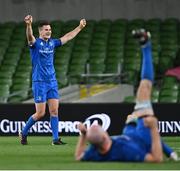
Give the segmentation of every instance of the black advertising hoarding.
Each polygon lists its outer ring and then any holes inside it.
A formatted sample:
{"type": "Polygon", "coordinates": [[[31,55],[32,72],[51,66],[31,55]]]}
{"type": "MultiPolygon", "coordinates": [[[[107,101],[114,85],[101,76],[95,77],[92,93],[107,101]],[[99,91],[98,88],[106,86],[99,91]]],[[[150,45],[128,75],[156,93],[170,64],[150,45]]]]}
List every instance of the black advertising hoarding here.
{"type": "MultiPolygon", "coordinates": [[[[110,135],[115,135],[120,134],[123,128],[127,115],[133,111],[134,104],[61,104],[59,111],[60,120],[59,125],[59,132],[63,135],[79,135],[76,125],[80,122],[78,121],[84,122],[88,127],[92,124],[97,124],[97,123],[101,124],[104,129],[108,131],[110,135]]],[[[35,108],[34,104],[0,104],[0,135],[6,136],[7,135],[18,135],[18,131],[20,131],[24,127],[25,123],[30,115],[31,115],[35,112],[35,108]]],[[[154,104],[153,107],[156,115],[159,120],[159,130],[161,135],[170,136],[180,136],[180,104],[154,104]]],[[[30,135],[51,135],[51,131],[49,123],[49,114],[47,113],[45,117],[41,120],[36,123],[31,130],[30,135]]]]}

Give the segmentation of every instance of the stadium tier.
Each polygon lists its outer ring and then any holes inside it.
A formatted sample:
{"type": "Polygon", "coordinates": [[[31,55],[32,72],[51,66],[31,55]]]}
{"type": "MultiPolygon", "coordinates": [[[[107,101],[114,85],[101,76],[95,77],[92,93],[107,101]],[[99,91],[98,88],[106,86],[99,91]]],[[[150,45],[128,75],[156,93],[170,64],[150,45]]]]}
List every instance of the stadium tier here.
{"type": "MultiPolygon", "coordinates": [[[[179,83],[175,78],[167,77],[163,76],[166,70],[173,67],[175,63],[179,49],[179,28],[180,22],[174,18],[163,20],[155,18],[150,20],[136,19],[132,20],[120,19],[113,21],[104,19],[99,21],[91,20],[87,21],[87,26],[75,39],[63,46],[56,49],[55,58],[55,68],[57,72],[57,79],[61,88],[71,84],[81,83],[82,81],[81,75],[87,73],[87,64],[89,64],[89,73],[92,74],[115,73],[119,73],[119,68],[121,66],[122,82],[135,85],[137,84],[140,70],[141,59],[141,55],[138,44],[132,39],[131,30],[139,28],[145,28],[150,31],[152,36],[153,54],[155,69],[156,81],[159,82],[152,95],[153,102],[171,102],[173,103],[180,102],[179,83]]],[[[22,101],[31,97],[31,62],[25,34],[25,27],[24,23],[7,22],[7,23],[0,23],[0,102],[17,102],[22,101]]],[[[59,37],[76,27],[80,21],[74,20],[65,22],[61,21],[52,21],[51,24],[53,32],[53,37],[59,37]]],[[[35,36],[38,36],[37,21],[33,26],[35,36]]],[[[134,97],[127,97],[124,102],[134,102],[134,97]]],[[[100,78],[91,78],[89,82],[94,83],[100,78]]]]}

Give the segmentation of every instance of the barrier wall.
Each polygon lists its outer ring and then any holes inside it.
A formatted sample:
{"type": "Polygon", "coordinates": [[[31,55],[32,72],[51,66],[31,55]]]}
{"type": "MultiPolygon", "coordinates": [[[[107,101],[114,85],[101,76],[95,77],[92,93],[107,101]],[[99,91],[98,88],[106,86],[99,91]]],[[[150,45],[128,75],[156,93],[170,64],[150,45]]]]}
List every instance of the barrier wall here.
{"type": "Polygon", "coordinates": [[[127,19],[142,18],[146,19],[155,17],[165,19],[163,18],[173,17],[180,18],[179,8],[180,4],[180,0],[2,0],[0,3],[0,22],[11,21],[19,21],[19,22],[23,21],[25,15],[30,14],[34,17],[34,20],[62,20],[79,19],[83,17],[87,19],[92,19],[99,20],[104,18],[107,19],[127,18],[127,19]]]}
{"type": "MultiPolygon", "coordinates": [[[[59,110],[61,120],[59,123],[59,132],[63,135],[79,135],[76,125],[80,122],[78,121],[84,122],[88,127],[92,124],[97,124],[97,123],[101,124],[104,129],[108,131],[110,135],[115,135],[120,134],[123,128],[127,115],[131,113],[133,109],[134,104],[62,104],[59,110]]],[[[18,135],[18,131],[20,131],[25,124],[25,122],[31,114],[35,112],[34,104],[4,104],[0,106],[0,135],[6,136],[13,135],[18,135]]],[[[159,130],[162,136],[180,136],[180,104],[155,104],[153,105],[156,115],[159,120],[159,130]]],[[[37,122],[35,126],[31,130],[30,135],[51,135],[51,131],[49,123],[49,117],[48,112],[45,117],[41,121],[37,122]]]]}

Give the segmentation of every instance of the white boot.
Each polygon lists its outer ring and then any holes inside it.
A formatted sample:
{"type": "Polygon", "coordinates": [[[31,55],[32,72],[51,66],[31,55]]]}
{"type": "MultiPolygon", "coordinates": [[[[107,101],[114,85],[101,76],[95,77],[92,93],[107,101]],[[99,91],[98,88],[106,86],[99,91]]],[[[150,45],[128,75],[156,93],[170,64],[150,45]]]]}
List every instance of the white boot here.
{"type": "Polygon", "coordinates": [[[178,159],[178,154],[176,152],[172,152],[170,155],[170,159],[172,159],[174,161],[180,161],[179,157],[178,159]]]}

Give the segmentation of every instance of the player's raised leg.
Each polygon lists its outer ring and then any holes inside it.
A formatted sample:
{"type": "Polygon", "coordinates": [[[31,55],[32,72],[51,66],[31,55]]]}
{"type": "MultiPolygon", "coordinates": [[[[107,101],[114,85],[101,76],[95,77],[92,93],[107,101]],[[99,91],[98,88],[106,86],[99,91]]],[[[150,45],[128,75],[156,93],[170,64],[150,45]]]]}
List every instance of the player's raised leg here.
{"type": "MultiPolygon", "coordinates": [[[[138,30],[134,30],[132,33],[135,39],[136,38],[138,40],[141,46],[142,55],[143,57],[142,61],[141,74],[141,80],[137,93],[137,100],[134,114],[140,113],[138,114],[142,115],[153,115],[154,113],[151,106],[151,95],[152,87],[154,79],[154,72],[152,56],[152,52],[150,38],[151,37],[150,33],[144,30],[144,29],[140,29],[138,30]]],[[[177,160],[178,158],[177,154],[167,145],[161,140],[161,143],[164,154],[174,160],[177,160]]],[[[129,122],[135,121],[136,117],[135,118],[131,115],[129,115],[129,119],[126,120],[129,122]]]]}
{"type": "Polygon", "coordinates": [[[46,103],[37,103],[35,104],[36,108],[36,113],[34,114],[30,117],[29,118],[25,126],[22,131],[22,132],[19,133],[19,135],[21,142],[22,145],[27,145],[27,137],[29,130],[38,120],[42,118],[45,114],[46,103]]]}
{"type": "Polygon", "coordinates": [[[141,111],[141,115],[145,114],[152,115],[153,115],[153,112],[151,104],[151,96],[152,86],[154,79],[154,72],[152,58],[152,54],[150,38],[150,33],[145,31],[144,29],[139,29],[141,30],[135,30],[132,32],[134,37],[138,40],[141,46],[142,56],[141,76],[141,80],[137,91],[136,99],[136,103],[134,115],[135,114],[137,110],[138,112],[141,111]]]}
{"type": "Polygon", "coordinates": [[[151,47],[151,43],[149,42],[148,42],[140,49],[142,49],[143,57],[142,63],[141,76],[141,80],[137,93],[137,100],[140,101],[149,101],[151,98],[152,83],[154,79],[154,73],[152,61],[151,47]]]}

